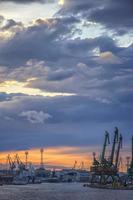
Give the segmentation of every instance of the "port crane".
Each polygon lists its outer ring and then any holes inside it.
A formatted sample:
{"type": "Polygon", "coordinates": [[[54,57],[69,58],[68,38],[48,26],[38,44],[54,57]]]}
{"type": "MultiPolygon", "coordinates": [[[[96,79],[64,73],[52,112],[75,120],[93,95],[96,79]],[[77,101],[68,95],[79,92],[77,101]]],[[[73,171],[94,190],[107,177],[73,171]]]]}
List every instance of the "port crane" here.
{"type": "Polygon", "coordinates": [[[110,143],[109,138],[109,134],[106,130],[105,135],[105,139],[104,141],[102,153],[101,160],[97,161],[94,155],[94,157],[93,166],[92,164],[91,170],[92,176],[91,181],[92,183],[96,183],[98,182],[102,184],[106,184],[109,182],[114,182],[114,181],[119,179],[118,168],[119,164],[119,160],[120,150],[122,147],[122,136],[119,132],[118,128],[115,128],[114,134],[114,138],[112,147],[111,154],[108,160],[105,158],[106,148],[109,143],[110,143]],[[115,155],[115,150],[116,152],[116,158],[115,155]]]}
{"type": "Polygon", "coordinates": [[[9,169],[11,172],[11,174],[16,167],[16,164],[15,163],[12,159],[10,155],[11,154],[8,154],[7,159],[7,164],[9,164],[9,169]]]}
{"type": "Polygon", "coordinates": [[[74,164],[73,169],[76,169],[77,165],[77,161],[75,160],[74,164]]]}
{"type": "Polygon", "coordinates": [[[116,145],[118,142],[118,136],[119,138],[118,133],[119,131],[117,127],[115,127],[114,136],[114,138],[112,148],[111,155],[109,161],[109,165],[112,166],[113,164],[115,152],[116,145]]]}
{"type": "Polygon", "coordinates": [[[120,151],[121,147],[122,149],[122,135],[120,133],[118,144],[118,148],[116,153],[115,166],[116,170],[118,170],[119,159],[120,151]]]}
{"type": "MultiPolygon", "coordinates": [[[[103,168],[107,165],[107,161],[105,157],[106,149],[107,145],[110,143],[109,134],[106,130],[105,133],[105,137],[103,147],[101,158],[99,161],[96,159],[96,154],[94,151],[93,156],[93,166],[91,167],[92,177],[91,182],[97,182],[98,178],[99,180],[99,177],[102,173],[103,168]]],[[[101,179],[101,176],[100,178],[101,179]]]]}
{"type": "Polygon", "coordinates": [[[97,153],[93,152],[93,167],[91,167],[92,171],[95,170],[93,171],[98,171],[99,167],[102,165],[103,166],[107,164],[107,161],[105,157],[106,149],[106,148],[108,145],[109,144],[110,144],[109,134],[106,130],[105,133],[105,138],[103,148],[101,158],[99,162],[96,158],[96,154],[97,153]]]}
{"type": "Polygon", "coordinates": [[[18,169],[19,173],[25,171],[26,169],[25,164],[21,161],[19,156],[18,155],[17,153],[15,156],[15,162],[17,167],[18,165],[18,169]]]}
{"type": "Polygon", "coordinates": [[[82,161],[79,166],[79,170],[83,170],[82,171],[85,169],[84,162],[82,161]]]}
{"type": "Polygon", "coordinates": [[[105,166],[108,165],[108,162],[106,158],[105,159],[106,148],[110,143],[109,134],[106,130],[105,133],[105,141],[104,142],[103,149],[101,157],[101,165],[105,166]]]}
{"type": "Polygon", "coordinates": [[[132,148],[131,155],[131,161],[129,166],[127,170],[127,174],[128,174],[127,180],[132,184],[133,184],[133,135],[132,137],[132,145],[131,150],[132,148]]]}

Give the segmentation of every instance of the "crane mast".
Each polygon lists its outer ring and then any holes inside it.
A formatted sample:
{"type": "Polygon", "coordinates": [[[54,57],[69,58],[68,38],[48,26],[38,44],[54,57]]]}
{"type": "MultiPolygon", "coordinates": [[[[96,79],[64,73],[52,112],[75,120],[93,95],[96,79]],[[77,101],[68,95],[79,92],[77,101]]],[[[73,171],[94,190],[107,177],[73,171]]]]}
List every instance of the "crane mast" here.
{"type": "Polygon", "coordinates": [[[132,137],[132,151],[131,162],[130,167],[133,168],[133,135],[132,137]]]}
{"type": "Polygon", "coordinates": [[[105,159],[105,154],[107,145],[110,144],[109,138],[109,134],[106,130],[105,132],[105,139],[104,143],[103,148],[101,159],[101,163],[104,163],[105,159]]]}
{"type": "Polygon", "coordinates": [[[118,143],[118,147],[116,155],[115,165],[116,169],[118,168],[118,164],[119,158],[120,150],[122,147],[122,135],[120,135],[118,143]]]}
{"type": "Polygon", "coordinates": [[[12,159],[10,155],[8,153],[7,160],[8,164],[9,162],[10,170],[13,171],[16,166],[15,163],[12,159]]]}
{"type": "Polygon", "coordinates": [[[113,143],[111,154],[110,159],[110,165],[113,165],[114,156],[115,152],[116,143],[118,143],[118,133],[119,131],[117,127],[115,127],[115,133],[113,143]]]}
{"type": "Polygon", "coordinates": [[[74,164],[73,169],[76,169],[77,165],[77,161],[75,160],[74,164]]]}
{"type": "Polygon", "coordinates": [[[132,137],[132,150],[131,161],[129,167],[127,169],[129,176],[131,176],[133,180],[133,135],[132,137]]]}

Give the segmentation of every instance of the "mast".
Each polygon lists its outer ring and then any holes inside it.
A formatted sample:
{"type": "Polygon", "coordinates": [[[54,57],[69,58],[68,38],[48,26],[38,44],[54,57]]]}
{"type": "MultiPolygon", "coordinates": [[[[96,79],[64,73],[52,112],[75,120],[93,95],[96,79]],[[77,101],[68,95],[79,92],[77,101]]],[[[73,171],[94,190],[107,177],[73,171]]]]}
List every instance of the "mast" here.
{"type": "Polygon", "coordinates": [[[44,149],[42,147],[40,150],[41,156],[41,160],[40,164],[42,169],[44,168],[44,162],[43,157],[44,149]]]}

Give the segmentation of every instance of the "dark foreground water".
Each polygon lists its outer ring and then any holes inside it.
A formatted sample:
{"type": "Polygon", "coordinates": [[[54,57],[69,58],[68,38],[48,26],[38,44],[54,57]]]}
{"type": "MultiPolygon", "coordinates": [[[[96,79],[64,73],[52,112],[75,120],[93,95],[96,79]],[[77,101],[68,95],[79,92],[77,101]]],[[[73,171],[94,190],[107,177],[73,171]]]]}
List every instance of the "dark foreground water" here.
{"type": "Polygon", "coordinates": [[[36,185],[16,186],[0,186],[0,200],[133,200],[133,191],[125,190],[126,191],[115,190],[97,189],[93,188],[83,187],[83,184],[77,183],[65,183],[61,184],[45,183],[43,184],[36,185]]]}

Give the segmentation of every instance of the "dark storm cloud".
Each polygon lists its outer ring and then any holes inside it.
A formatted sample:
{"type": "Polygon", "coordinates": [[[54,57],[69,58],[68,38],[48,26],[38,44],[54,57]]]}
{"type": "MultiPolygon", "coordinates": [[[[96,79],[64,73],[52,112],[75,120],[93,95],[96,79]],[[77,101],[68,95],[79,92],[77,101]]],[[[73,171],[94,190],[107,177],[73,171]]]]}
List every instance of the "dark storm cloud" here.
{"type": "Polygon", "coordinates": [[[132,0],[126,0],[128,1],[122,0],[118,0],[120,1],[111,0],[113,1],[109,1],[109,3],[102,9],[98,9],[91,13],[90,15],[90,19],[96,21],[96,22],[104,24],[107,28],[113,29],[117,29],[119,32],[119,34],[125,33],[129,31],[133,30],[133,25],[132,27],[133,21],[133,11],[132,13],[133,8],[133,4],[132,0]]]}
{"type": "Polygon", "coordinates": [[[58,12],[61,14],[66,14],[64,15],[71,14],[75,14],[80,15],[84,18],[90,21],[100,23],[108,28],[112,30],[118,31],[119,34],[123,34],[128,32],[132,30],[133,18],[133,11],[132,13],[133,8],[133,4],[132,0],[126,0],[128,1],[122,0],[117,0],[119,1],[111,0],[102,1],[98,1],[82,0],[84,1],[76,0],[68,0],[64,5],[64,7],[58,12]]]}
{"type": "Polygon", "coordinates": [[[101,136],[99,132],[103,132],[106,125],[110,131],[111,125],[116,126],[116,121],[119,126],[125,130],[130,130],[131,126],[130,120],[132,119],[132,109],[131,105],[125,106],[128,104],[124,101],[122,108],[120,103],[114,103],[108,104],[97,101],[92,100],[87,97],[76,96],[78,97],[58,97],[52,98],[32,97],[20,97],[14,98],[10,101],[1,103],[0,106],[1,111],[0,118],[0,123],[3,124],[1,128],[0,141],[0,146],[1,150],[8,149],[8,150],[13,149],[19,149],[21,146],[21,149],[32,147],[47,146],[74,145],[80,145],[85,146],[91,144],[98,144],[101,136]],[[21,113],[28,113],[32,111],[36,111],[36,113],[44,112],[45,114],[46,112],[53,117],[46,122],[42,123],[31,123],[26,117],[22,117],[21,113]],[[15,125],[12,127],[12,123],[15,125]]]}
{"type": "Polygon", "coordinates": [[[59,62],[63,65],[67,65],[70,61],[70,65],[73,65],[74,63],[83,62],[88,59],[91,63],[92,54],[90,57],[88,52],[93,50],[94,48],[99,47],[100,51],[102,52],[106,51],[110,51],[116,53],[124,48],[117,47],[113,40],[108,37],[100,37],[93,39],[86,39],[82,40],[78,38],[73,40],[69,39],[65,39],[69,33],[69,31],[67,35],[67,32],[71,26],[65,27],[66,25],[62,27],[62,24],[59,24],[59,28],[57,25],[57,29],[49,30],[47,26],[45,28],[43,25],[35,27],[29,28],[29,29],[18,34],[12,39],[0,45],[0,51],[1,65],[9,65],[11,66],[24,64],[27,60],[32,59],[44,60],[50,62],[59,62]]]}
{"type": "MultiPolygon", "coordinates": [[[[71,66],[76,64],[79,62],[88,62],[93,64],[92,57],[93,57],[92,53],[93,49],[98,47],[101,52],[110,51],[114,53],[117,53],[123,49],[116,45],[114,40],[106,36],[103,36],[92,39],[84,39],[78,38],[72,39],[72,38],[78,30],[77,31],[76,25],[81,21],[73,17],[61,18],[50,19],[46,21],[41,19],[36,20],[36,24],[17,32],[13,38],[4,42],[0,44],[0,65],[6,65],[15,66],[22,65],[30,59],[44,60],[47,62],[53,62],[51,63],[58,62],[62,66],[71,65],[71,66]]],[[[15,23],[14,20],[8,20],[6,24],[3,28],[8,28],[16,25],[16,21],[15,23]]],[[[20,24],[17,23],[17,26],[20,26],[20,24]]]]}
{"type": "MultiPolygon", "coordinates": [[[[67,0],[61,12],[68,15],[64,17],[54,18],[45,20],[39,19],[33,24],[17,32],[12,37],[0,42],[0,75],[1,83],[6,80],[15,80],[28,83],[25,87],[41,89],[45,91],[75,93],[77,96],[67,97],[59,97],[49,98],[43,97],[25,96],[21,94],[6,94],[2,93],[0,96],[0,148],[3,150],[9,150],[14,148],[19,149],[23,149],[32,147],[47,146],[79,145],[98,144],[102,134],[105,129],[112,130],[114,126],[118,125],[129,137],[132,126],[133,114],[132,102],[133,96],[133,92],[132,88],[133,82],[132,78],[133,70],[133,60],[132,56],[133,52],[133,46],[125,47],[119,47],[112,38],[105,36],[84,39],[74,37],[79,30],[75,25],[79,25],[81,18],[94,21],[102,24],[111,29],[117,28],[117,31],[124,31],[126,27],[132,28],[129,24],[131,13],[124,17],[126,12],[130,11],[128,5],[129,1],[121,1],[122,5],[120,5],[120,1],[115,2],[114,0],[98,2],[100,1],[79,0],[71,1],[67,0]],[[120,13],[117,20],[113,19],[120,7],[120,13]],[[122,16],[122,11],[125,6],[125,11],[122,16]],[[109,14],[114,11],[114,16],[109,14]],[[46,121],[43,118],[48,117],[46,121]],[[120,15],[122,23],[120,23],[120,15]],[[69,15],[74,13],[74,16],[69,15]],[[34,118],[31,117],[34,113],[34,118]],[[108,17],[106,12],[108,10],[108,17]]],[[[8,30],[15,26],[20,26],[11,18],[3,29],[8,30]]],[[[0,16],[0,25],[4,19],[0,16]]]]}
{"type": "Polygon", "coordinates": [[[17,34],[10,40],[0,45],[0,51],[1,65],[20,65],[20,64],[25,62],[30,59],[46,60],[55,61],[61,58],[59,57],[61,56],[65,56],[62,44],[63,41],[67,40],[67,36],[72,36],[76,30],[74,24],[79,22],[76,18],[72,17],[68,18],[64,18],[62,19],[60,18],[50,19],[46,21],[44,20],[38,20],[36,21],[36,25],[31,26],[17,34]]]}
{"type": "Polygon", "coordinates": [[[132,83],[131,73],[132,71],[132,52],[133,50],[132,45],[128,47],[118,47],[113,39],[109,37],[103,36],[92,39],[71,38],[76,30],[75,31],[75,26],[79,21],[73,17],[60,19],[61,18],[50,19],[46,21],[41,19],[38,19],[35,24],[20,32],[11,39],[1,44],[0,51],[1,65],[7,65],[7,71],[8,75],[4,75],[8,80],[13,79],[20,81],[25,81],[29,78],[35,77],[38,79],[29,83],[29,86],[42,89],[53,92],[71,92],[84,95],[96,96],[100,95],[106,97],[108,95],[109,99],[112,94],[112,90],[115,86],[116,92],[123,87],[123,82],[125,88],[131,87],[132,83]],[[95,55],[94,51],[97,47],[99,50],[99,55],[95,55]]]}
{"type": "Polygon", "coordinates": [[[72,70],[59,70],[57,71],[56,71],[52,73],[50,73],[47,79],[47,80],[52,81],[59,81],[64,80],[73,76],[74,75],[74,71],[72,70]]]}

